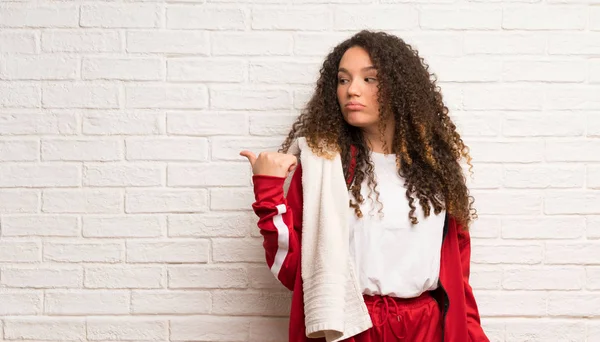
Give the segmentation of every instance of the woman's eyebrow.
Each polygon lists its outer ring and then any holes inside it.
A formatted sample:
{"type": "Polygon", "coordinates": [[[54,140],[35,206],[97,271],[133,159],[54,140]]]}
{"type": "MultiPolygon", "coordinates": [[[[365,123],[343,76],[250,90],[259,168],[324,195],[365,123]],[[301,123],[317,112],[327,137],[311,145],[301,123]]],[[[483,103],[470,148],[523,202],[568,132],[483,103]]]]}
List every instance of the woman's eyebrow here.
{"type": "MultiPolygon", "coordinates": [[[[375,69],[377,69],[373,66],[368,66],[363,68],[362,67],[361,71],[365,71],[375,69]]],[[[346,69],[342,67],[338,69],[338,72],[343,72],[348,73],[350,72],[346,69]]]]}

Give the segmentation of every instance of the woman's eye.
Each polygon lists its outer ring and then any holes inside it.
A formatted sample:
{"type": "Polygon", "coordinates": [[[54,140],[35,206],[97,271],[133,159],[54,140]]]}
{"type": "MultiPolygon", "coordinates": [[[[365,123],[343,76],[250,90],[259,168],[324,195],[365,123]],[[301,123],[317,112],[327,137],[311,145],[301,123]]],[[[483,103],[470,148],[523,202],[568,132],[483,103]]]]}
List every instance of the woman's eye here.
{"type": "MultiPolygon", "coordinates": [[[[368,83],[372,83],[377,81],[377,79],[375,78],[365,78],[365,81],[368,83]]],[[[338,79],[338,83],[341,84],[345,84],[350,81],[346,79],[338,79]]]]}

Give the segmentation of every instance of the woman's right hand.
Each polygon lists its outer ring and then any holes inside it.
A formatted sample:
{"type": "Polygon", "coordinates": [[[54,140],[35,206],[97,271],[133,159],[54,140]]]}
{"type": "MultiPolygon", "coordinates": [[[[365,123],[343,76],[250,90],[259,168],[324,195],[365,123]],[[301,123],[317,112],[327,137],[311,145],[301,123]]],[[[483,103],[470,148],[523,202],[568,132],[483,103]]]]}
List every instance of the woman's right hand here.
{"type": "Polygon", "coordinates": [[[243,150],[239,154],[247,158],[251,164],[253,175],[264,175],[280,177],[287,177],[289,173],[297,166],[297,159],[294,155],[275,152],[262,152],[256,157],[254,153],[247,150],[243,150]]]}

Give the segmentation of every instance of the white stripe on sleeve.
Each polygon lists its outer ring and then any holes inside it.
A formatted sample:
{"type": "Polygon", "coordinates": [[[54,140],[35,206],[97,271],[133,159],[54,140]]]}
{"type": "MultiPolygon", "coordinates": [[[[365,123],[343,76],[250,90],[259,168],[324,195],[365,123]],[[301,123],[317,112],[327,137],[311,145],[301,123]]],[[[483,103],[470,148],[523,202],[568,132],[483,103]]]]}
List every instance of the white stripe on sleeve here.
{"type": "Polygon", "coordinates": [[[282,214],[286,213],[287,211],[285,204],[277,205],[278,214],[273,217],[274,224],[277,229],[278,233],[278,249],[276,254],[274,260],[273,264],[271,268],[271,271],[278,279],[278,275],[282,267],[284,261],[288,253],[289,247],[289,229],[283,220],[282,214]]]}

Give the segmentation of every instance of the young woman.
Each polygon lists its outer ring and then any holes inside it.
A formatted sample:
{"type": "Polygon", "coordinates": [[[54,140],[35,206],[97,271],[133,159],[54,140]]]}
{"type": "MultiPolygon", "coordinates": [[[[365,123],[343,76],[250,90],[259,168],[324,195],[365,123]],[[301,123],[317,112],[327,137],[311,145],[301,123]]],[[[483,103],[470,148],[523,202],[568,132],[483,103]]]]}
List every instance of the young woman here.
{"type": "Polygon", "coordinates": [[[267,263],[273,273],[288,289],[293,290],[289,336],[289,341],[349,341],[353,342],[406,341],[488,341],[481,327],[478,310],[469,282],[470,250],[469,226],[475,214],[460,163],[463,158],[471,166],[468,151],[449,116],[440,91],[417,51],[397,37],[379,32],[361,31],[333,49],[324,61],[314,94],[292,128],[278,152],[263,152],[257,157],[250,151],[239,152],[251,162],[256,201],[253,205],[264,240],[267,263]]]}

